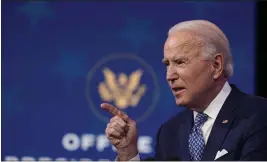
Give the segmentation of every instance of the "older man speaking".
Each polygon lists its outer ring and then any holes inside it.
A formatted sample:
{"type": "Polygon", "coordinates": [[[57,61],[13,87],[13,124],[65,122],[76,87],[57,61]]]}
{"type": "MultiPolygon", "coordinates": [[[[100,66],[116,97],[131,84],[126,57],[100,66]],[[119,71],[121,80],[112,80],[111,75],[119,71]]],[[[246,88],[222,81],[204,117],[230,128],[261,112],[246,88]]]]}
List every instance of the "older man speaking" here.
{"type": "MultiPolygon", "coordinates": [[[[267,160],[267,100],[263,98],[252,96],[241,92],[233,85],[229,85],[227,80],[233,73],[233,62],[227,37],[224,34],[216,25],[208,21],[202,20],[193,20],[179,23],[170,29],[164,47],[164,55],[163,62],[166,66],[167,73],[166,78],[174,96],[177,105],[189,108],[169,120],[160,127],[157,134],[157,143],[155,149],[155,160],[170,160],[174,159],[199,161],[202,160],[208,161],[215,160],[267,160]]],[[[132,160],[140,160],[137,148],[137,130],[135,121],[125,114],[110,104],[105,103],[100,106],[114,115],[107,126],[106,131],[107,137],[113,145],[117,148],[118,152],[117,160],[125,161],[132,160]]]]}

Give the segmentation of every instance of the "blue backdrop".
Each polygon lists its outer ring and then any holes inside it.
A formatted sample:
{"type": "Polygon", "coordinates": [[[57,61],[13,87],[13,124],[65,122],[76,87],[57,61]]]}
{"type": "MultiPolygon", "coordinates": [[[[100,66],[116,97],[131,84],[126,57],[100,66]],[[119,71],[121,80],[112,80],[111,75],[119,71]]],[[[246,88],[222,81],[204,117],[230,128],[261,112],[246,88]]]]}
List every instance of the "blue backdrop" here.
{"type": "Polygon", "coordinates": [[[254,2],[134,2],[112,2],[60,1],[56,2],[48,1],[10,2],[2,2],[2,145],[2,160],[80,160],[98,160],[105,159],[112,160],[116,157],[116,153],[105,137],[104,133],[107,122],[110,117],[108,113],[101,111],[99,104],[105,101],[114,104],[138,121],[139,136],[138,145],[139,152],[146,157],[153,155],[153,149],[156,132],[160,125],[172,116],[183,109],[176,106],[174,99],[165,79],[165,68],[161,63],[163,55],[163,46],[169,28],[181,21],[193,19],[207,19],[217,24],[226,34],[230,41],[235,64],[234,77],[229,80],[242,90],[248,93],[254,94],[254,61],[255,57],[254,44],[254,2]]]}

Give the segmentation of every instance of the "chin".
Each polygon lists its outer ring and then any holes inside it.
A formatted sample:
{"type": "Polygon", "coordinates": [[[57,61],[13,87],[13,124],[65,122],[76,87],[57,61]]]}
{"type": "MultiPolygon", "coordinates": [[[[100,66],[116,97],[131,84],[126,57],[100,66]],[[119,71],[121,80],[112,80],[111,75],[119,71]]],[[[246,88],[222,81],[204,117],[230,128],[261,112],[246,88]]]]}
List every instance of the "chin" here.
{"type": "Polygon", "coordinates": [[[177,99],[176,97],[176,105],[179,106],[186,106],[187,104],[187,102],[186,101],[182,99],[177,99]]]}
{"type": "Polygon", "coordinates": [[[187,107],[188,108],[192,106],[192,104],[191,106],[192,102],[191,98],[190,98],[186,96],[180,96],[182,97],[177,98],[179,97],[175,97],[175,101],[177,106],[187,107]]]}
{"type": "Polygon", "coordinates": [[[199,111],[199,109],[197,109],[193,103],[188,100],[186,100],[176,99],[176,105],[179,106],[184,107],[193,111],[199,111]]]}

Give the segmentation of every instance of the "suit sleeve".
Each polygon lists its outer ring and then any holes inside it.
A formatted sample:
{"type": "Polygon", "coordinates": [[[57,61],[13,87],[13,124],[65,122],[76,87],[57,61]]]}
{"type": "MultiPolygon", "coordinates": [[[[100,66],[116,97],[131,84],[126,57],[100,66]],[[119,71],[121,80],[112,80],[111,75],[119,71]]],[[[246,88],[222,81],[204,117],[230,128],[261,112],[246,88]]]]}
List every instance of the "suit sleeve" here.
{"type": "Polygon", "coordinates": [[[155,151],[155,160],[160,161],[162,161],[163,160],[161,148],[160,137],[163,126],[163,124],[159,129],[156,136],[156,140],[155,151]]]}
{"type": "Polygon", "coordinates": [[[266,161],[267,159],[267,123],[266,113],[265,113],[255,117],[254,125],[251,125],[250,129],[251,131],[247,133],[244,139],[244,144],[243,148],[241,152],[241,156],[240,160],[245,161],[262,161],[262,160],[266,161]]]}

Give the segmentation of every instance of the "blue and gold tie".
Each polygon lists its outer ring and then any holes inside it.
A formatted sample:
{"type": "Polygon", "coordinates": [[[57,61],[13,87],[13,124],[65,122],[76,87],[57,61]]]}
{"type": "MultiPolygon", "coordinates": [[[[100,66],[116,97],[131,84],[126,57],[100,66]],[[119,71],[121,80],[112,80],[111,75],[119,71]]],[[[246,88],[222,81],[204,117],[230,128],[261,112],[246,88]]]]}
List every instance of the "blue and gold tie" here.
{"type": "Polygon", "coordinates": [[[196,161],[200,161],[203,155],[203,154],[205,147],[205,143],[203,135],[201,128],[202,125],[207,121],[208,117],[207,115],[202,113],[198,113],[195,119],[194,125],[189,136],[189,150],[191,158],[191,160],[196,161]]]}

